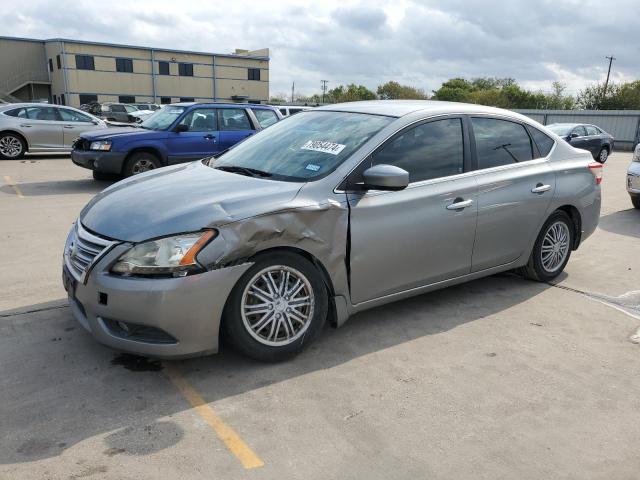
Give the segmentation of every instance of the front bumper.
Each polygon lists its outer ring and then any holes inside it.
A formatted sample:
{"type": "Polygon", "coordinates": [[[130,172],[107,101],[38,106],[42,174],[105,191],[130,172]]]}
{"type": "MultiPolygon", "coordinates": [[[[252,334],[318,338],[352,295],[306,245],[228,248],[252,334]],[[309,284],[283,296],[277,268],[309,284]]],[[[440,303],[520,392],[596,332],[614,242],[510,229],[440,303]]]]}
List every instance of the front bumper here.
{"type": "Polygon", "coordinates": [[[177,358],[214,353],[218,351],[219,329],[224,305],[234,285],[251,264],[238,265],[180,278],[148,278],[116,276],[108,273],[108,268],[131,244],[116,244],[96,261],[82,277],[75,274],[69,258],[69,245],[74,229],[65,248],[63,271],[63,282],[68,293],[71,310],[78,322],[100,342],[115,349],[158,358],[177,358]],[[146,327],[143,331],[161,332],[166,335],[130,336],[123,329],[113,327],[121,324],[146,327]]]}
{"type": "Polygon", "coordinates": [[[629,194],[634,195],[640,195],[640,162],[632,162],[627,171],[626,188],[629,194]]]}
{"type": "Polygon", "coordinates": [[[84,150],[72,150],[71,154],[72,162],[81,167],[106,173],[121,174],[126,155],[127,154],[119,152],[111,152],[84,150]]]}

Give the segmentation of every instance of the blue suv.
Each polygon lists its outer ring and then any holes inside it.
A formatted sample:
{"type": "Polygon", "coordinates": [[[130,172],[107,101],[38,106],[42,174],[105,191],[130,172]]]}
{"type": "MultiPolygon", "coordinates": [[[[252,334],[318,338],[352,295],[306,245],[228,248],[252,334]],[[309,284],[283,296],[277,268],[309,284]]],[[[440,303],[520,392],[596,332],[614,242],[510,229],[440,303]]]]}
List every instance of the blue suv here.
{"type": "Polygon", "coordinates": [[[165,106],[140,124],[130,127],[95,130],[83,133],[73,145],[72,160],[75,164],[93,170],[94,179],[104,179],[114,175],[129,176],[164,166],[196,160],[223,152],[250,135],[279,121],[282,117],[277,108],[265,105],[204,103],[178,103],[165,106]]]}

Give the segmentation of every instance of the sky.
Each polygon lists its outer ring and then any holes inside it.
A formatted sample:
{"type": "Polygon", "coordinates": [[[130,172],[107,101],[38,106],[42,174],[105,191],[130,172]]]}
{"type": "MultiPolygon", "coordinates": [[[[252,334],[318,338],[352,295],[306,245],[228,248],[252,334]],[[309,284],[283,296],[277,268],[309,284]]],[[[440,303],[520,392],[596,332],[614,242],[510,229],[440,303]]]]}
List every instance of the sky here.
{"type": "Polygon", "coordinates": [[[235,49],[270,49],[270,95],[290,94],[292,82],[296,84],[296,94],[319,93],[322,79],[328,80],[328,88],[354,82],[375,90],[380,84],[393,80],[432,92],[446,79],[455,77],[472,78],[481,76],[512,77],[526,88],[548,91],[555,80],[566,83],[568,93],[575,93],[590,83],[605,80],[608,64],[607,55],[615,55],[611,76],[614,81],[640,80],[640,13],[637,0],[580,1],[566,0],[425,0],[421,1],[403,0],[324,0],[320,2],[287,1],[141,0],[118,1],[30,0],[19,4],[13,0],[0,0],[1,35],[40,38],[58,37],[230,54],[235,49]]]}

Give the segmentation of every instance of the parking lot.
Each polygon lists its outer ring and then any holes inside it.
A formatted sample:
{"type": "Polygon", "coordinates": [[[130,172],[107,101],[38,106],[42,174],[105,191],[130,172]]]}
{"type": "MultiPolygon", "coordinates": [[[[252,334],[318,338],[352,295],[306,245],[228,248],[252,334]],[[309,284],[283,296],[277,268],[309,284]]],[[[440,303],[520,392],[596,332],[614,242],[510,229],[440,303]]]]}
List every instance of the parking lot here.
{"type": "Polygon", "coordinates": [[[75,167],[68,157],[29,156],[21,160],[0,162],[0,368],[0,479],[69,479],[84,478],[131,479],[278,479],[507,478],[527,479],[578,478],[636,479],[639,471],[640,346],[631,340],[640,325],[640,211],[633,209],[623,185],[631,153],[613,153],[605,166],[602,214],[598,231],[575,253],[555,285],[532,282],[510,274],[492,276],[358,314],[337,331],[328,327],[314,344],[293,362],[260,365],[225,349],[216,356],[162,363],[123,355],[97,344],[72,318],[60,277],[62,248],[69,228],[86,202],[110,183],[93,181],[90,171],[75,167]]]}

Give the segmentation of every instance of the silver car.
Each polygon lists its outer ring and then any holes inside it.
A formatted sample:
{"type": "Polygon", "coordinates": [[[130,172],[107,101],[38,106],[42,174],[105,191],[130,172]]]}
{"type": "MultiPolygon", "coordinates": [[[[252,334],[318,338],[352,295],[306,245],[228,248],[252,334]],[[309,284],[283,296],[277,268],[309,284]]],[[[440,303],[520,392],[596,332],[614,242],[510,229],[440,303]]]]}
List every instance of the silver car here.
{"type": "Polygon", "coordinates": [[[45,153],[70,152],[73,143],[83,132],[94,129],[106,128],[106,122],[88,113],[71,107],[38,103],[14,103],[0,105],[0,158],[9,159],[21,158],[26,152],[35,153],[45,153]]]}
{"type": "Polygon", "coordinates": [[[629,194],[633,205],[636,209],[640,209],[640,143],[635,148],[632,159],[632,163],[629,165],[627,173],[627,190],[629,194]]]}
{"type": "Polygon", "coordinates": [[[83,209],[65,244],[63,277],[74,316],[99,341],[117,349],[155,357],[175,357],[216,352],[221,334],[242,353],[263,361],[281,360],[299,352],[321,329],[326,320],[339,327],[354,313],[397,300],[503,271],[517,269],[529,278],[548,282],[563,270],[571,254],[596,228],[600,213],[602,165],[532,120],[510,111],[456,103],[421,101],[372,101],[327,106],[303,112],[260,132],[216,158],[162,168],[121,181],[100,193],[83,209]]]}

